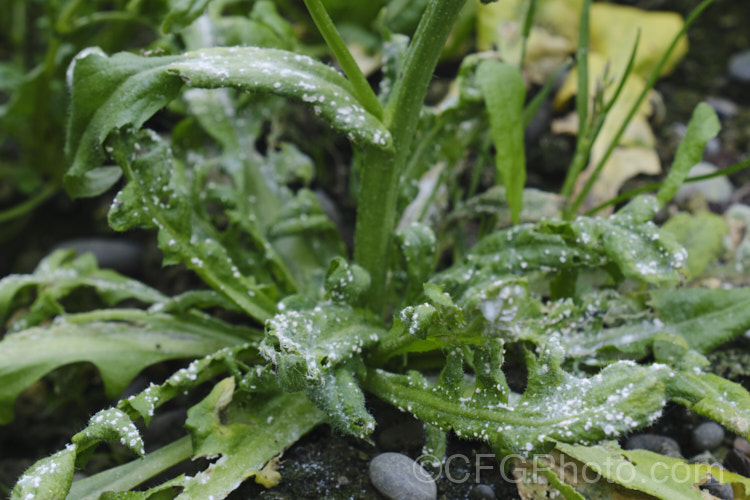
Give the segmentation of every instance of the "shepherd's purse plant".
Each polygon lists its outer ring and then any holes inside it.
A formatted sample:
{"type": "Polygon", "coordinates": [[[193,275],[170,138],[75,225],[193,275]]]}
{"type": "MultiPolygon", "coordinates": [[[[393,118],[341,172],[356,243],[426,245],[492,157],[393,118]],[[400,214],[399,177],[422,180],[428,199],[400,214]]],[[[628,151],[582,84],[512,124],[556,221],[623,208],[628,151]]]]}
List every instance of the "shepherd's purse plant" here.
{"type": "MultiPolygon", "coordinates": [[[[738,435],[750,437],[750,395],[742,386],[708,372],[706,353],[750,329],[750,294],[747,289],[715,290],[676,288],[684,279],[685,249],[651,220],[667,204],[720,126],[710,107],[698,105],[668,176],[655,196],[637,196],[609,217],[575,215],[579,202],[570,196],[559,218],[530,222],[524,214],[525,178],[524,127],[538,102],[527,103],[521,70],[488,54],[465,57],[450,97],[433,107],[423,104],[434,70],[465,0],[428,0],[411,39],[383,28],[383,75],[376,95],[319,0],[304,0],[308,13],[343,73],[315,58],[271,1],[255,1],[250,17],[228,20],[216,8],[199,17],[208,2],[173,2],[162,29],[180,33],[186,50],[178,54],[122,52],[110,55],[95,47],[77,54],[66,73],[71,102],[67,130],[65,187],[72,197],[96,197],[119,185],[109,211],[109,223],[117,232],[140,228],[155,230],[165,265],[183,264],[208,286],[171,296],[135,280],[98,267],[93,257],[60,250],[46,257],[31,275],[12,275],[0,281],[0,319],[8,328],[0,344],[0,425],[11,421],[17,396],[51,370],[76,362],[90,362],[99,370],[108,396],[116,399],[143,368],[168,360],[193,360],[165,380],[98,412],[64,449],[35,463],[18,480],[11,498],[223,498],[249,478],[271,487],[280,480],[266,465],[311,429],[326,422],[338,432],[368,440],[376,425],[364,399],[367,393],[414,415],[426,426],[426,451],[439,458],[445,453],[446,433],[487,442],[500,457],[515,453],[528,459],[553,450],[596,462],[582,451],[654,423],[670,400],[715,421],[738,435]],[[351,258],[337,228],[310,187],[317,170],[328,168],[278,130],[313,116],[320,129],[323,123],[352,144],[350,173],[357,210],[351,258]],[[497,188],[514,226],[487,230],[473,246],[465,241],[438,199],[452,195],[455,213],[474,207],[479,173],[468,170],[469,186],[455,170],[472,162],[467,150],[490,151],[494,147],[497,188]],[[188,410],[184,437],[151,453],[140,433],[164,404],[207,383],[209,394],[188,410]],[[102,441],[118,442],[138,456],[132,461],[73,483],[73,477],[102,441]],[[142,492],[137,486],[179,462],[209,456],[214,463],[194,477],[180,475],[142,492]],[[82,287],[94,291],[101,306],[69,312],[67,298],[82,287]],[[523,389],[514,393],[505,360],[510,354],[521,361],[510,365],[526,374],[523,389]],[[175,126],[165,129],[158,117],[180,117],[175,126]]],[[[588,91],[578,91],[582,131],[574,167],[580,170],[597,132],[598,121],[618,92],[603,93],[595,110],[587,109],[588,91]]],[[[687,21],[685,28],[713,1],[706,0],[687,21]]],[[[750,488],[750,482],[726,476],[738,488],[750,488]]],[[[589,1],[583,3],[582,34],[586,28],[589,1]]],[[[562,484],[567,498],[584,498],[562,484]]]]}

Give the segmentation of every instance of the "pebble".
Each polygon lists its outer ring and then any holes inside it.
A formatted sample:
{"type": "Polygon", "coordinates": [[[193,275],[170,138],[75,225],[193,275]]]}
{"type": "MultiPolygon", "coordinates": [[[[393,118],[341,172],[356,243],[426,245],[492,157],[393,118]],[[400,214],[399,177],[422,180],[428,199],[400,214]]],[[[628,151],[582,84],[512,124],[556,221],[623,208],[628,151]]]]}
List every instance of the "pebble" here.
{"type": "Polygon", "coordinates": [[[721,119],[722,118],[728,119],[736,116],[739,112],[739,106],[731,100],[720,97],[711,96],[706,98],[706,102],[714,109],[721,119]]]}
{"type": "Polygon", "coordinates": [[[718,424],[714,422],[705,422],[694,428],[692,434],[692,441],[694,446],[698,449],[712,451],[719,447],[723,442],[725,434],[724,429],[718,424]]]}
{"type": "Polygon", "coordinates": [[[682,458],[679,444],[673,439],[668,437],[655,434],[640,434],[629,437],[624,445],[624,449],[643,449],[675,458],[682,458]]]}
{"type": "Polygon", "coordinates": [[[728,71],[731,78],[739,82],[746,83],[750,83],[750,49],[742,52],[735,54],[730,58],[728,71]]]}
{"type": "MultiPolygon", "coordinates": [[[[684,184],[679,188],[674,198],[677,203],[681,205],[685,204],[692,198],[699,194],[708,202],[719,204],[730,203],[734,189],[730,181],[724,176],[701,181],[684,184]]],[[[717,167],[707,162],[701,162],[692,167],[689,173],[688,177],[692,177],[709,174],[718,170],[717,167]]]]}
{"type": "Polygon", "coordinates": [[[495,500],[497,497],[494,489],[492,486],[485,484],[478,484],[471,489],[468,496],[469,500],[495,500]]]}
{"type": "Polygon", "coordinates": [[[382,431],[378,437],[377,442],[381,449],[385,451],[402,451],[421,446],[424,442],[425,435],[424,430],[424,424],[420,421],[412,419],[389,427],[382,431]]]}
{"type": "Polygon", "coordinates": [[[733,442],[733,448],[746,455],[750,456],[750,443],[745,439],[740,437],[736,437],[733,442]]]}
{"type": "Polygon", "coordinates": [[[53,250],[62,249],[74,249],[79,256],[88,252],[93,253],[100,268],[109,268],[122,273],[132,275],[140,269],[142,254],[142,247],[140,243],[125,239],[103,238],[95,238],[91,237],[66,240],[56,245],[53,250]]]}
{"type": "Polygon", "coordinates": [[[721,500],[732,500],[735,498],[731,484],[725,484],[721,483],[711,476],[707,479],[705,483],[700,486],[699,489],[708,493],[721,500]]]}
{"type": "Polygon", "coordinates": [[[369,476],[372,483],[379,492],[389,499],[394,500],[435,500],[437,496],[437,487],[433,478],[423,467],[409,457],[399,453],[387,452],[376,456],[371,462],[369,468],[369,476]]]}
{"type": "Polygon", "coordinates": [[[731,449],[724,459],[724,464],[728,470],[745,476],[750,478],[750,458],[739,450],[735,449],[731,449]]]}

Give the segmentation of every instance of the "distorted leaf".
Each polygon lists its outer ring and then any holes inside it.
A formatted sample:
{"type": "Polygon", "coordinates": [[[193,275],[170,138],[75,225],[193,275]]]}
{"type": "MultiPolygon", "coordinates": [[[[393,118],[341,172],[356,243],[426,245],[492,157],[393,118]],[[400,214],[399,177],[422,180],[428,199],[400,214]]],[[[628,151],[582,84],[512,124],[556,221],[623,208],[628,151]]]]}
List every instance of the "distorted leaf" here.
{"type": "Polygon", "coordinates": [[[87,450],[100,442],[118,442],[126,448],[141,456],[145,454],[143,441],[138,430],[126,413],[116,408],[111,408],[106,410],[102,410],[93,415],[85,429],[73,436],[71,442],[77,446],[76,451],[79,456],[87,450]]]}
{"type": "Polygon", "coordinates": [[[354,309],[347,304],[328,303],[316,304],[311,309],[289,310],[276,315],[268,323],[266,337],[260,347],[261,354],[276,367],[281,388],[289,392],[303,391],[328,414],[332,423],[340,429],[358,436],[367,436],[374,428],[374,421],[365,409],[363,393],[353,378],[353,371],[362,369],[360,356],[363,351],[377,342],[384,331],[383,326],[367,311],[354,309]]]}
{"type": "Polygon", "coordinates": [[[366,270],[357,264],[349,264],[345,259],[338,257],[331,261],[326,277],[326,292],[334,301],[345,302],[355,306],[370,286],[370,277],[366,270]]]}
{"type": "Polygon", "coordinates": [[[221,455],[220,459],[192,477],[185,477],[178,483],[183,488],[179,498],[224,498],[246,479],[260,474],[266,464],[322,421],[323,415],[307,398],[300,394],[279,394],[256,401],[253,397],[241,392],[234,393],[234,378],[229,377],[217,383],[207,397],[189,410],[186,425],[191,435],[195,457],[221,455]]]}
{"type": "Polygon", "coordinates": [[[75,470],[76,446],[71,444],[64,449],[46,458],[39,460],[22,474],[11,494],[11,500],[22,500],[40,498],[65,498],[72,483],[75,470]]]}
{"type": "Polygon", "coordinates": [[[122,318],[126,321],[98,321],[76,322],[61,318],[47,327],[38,327],[7,335],[0,342],[0,423],[7,423],[12,419],[14,402],[17,396],[34,382],[56,368],[75,362],[90,362],[99,369],[108,396],[113,398],[120,394],[135,376],[146,367],[165,360],[198,357],[225,347],[242,343],[241,339],[225,325],[223,331],[217,328],[222,323],[215,319],[208,325],[189,318],[179,319],[164,315],[152,315],[138,311],[122,318]]]}
{"type": "Polygon", "coordinates": [[[450,364],[450,360],[437,387],[414,375],[398,375],[379,370],[370,370],[364,385],[371,392],[433,426],[446,430],[452,429],[458,436],[486,440],[496,449],[525,454],[544,449],[550,439],[566,442],[593,442],[623,434],[652,422],[659,416],[666,401],[663,381],[672,371],[663,365],[646,367],[623,361],[610,365],[591,378],[574,376],[559,368],[565,353],[553,338],[540,349],[538,358],[527,354],[529,373],[528,385],[521,398],[507,404],[481,395],[488,389],[465,382],[459,361],[455,368],[457,372],[447,383],[443,377],[450,364]]]}
{"type": "Polygon", "coordinates": [[[348,81],[335,70],[306,56],[278,50],[247,47],[201,49],[178,56],[143,57],[127,53],[106,56],[100,49],[87,49],[76,56],[69,70],[69,84],[72,89],[72,103],[67,142],[67,150],[72,164],[66,175],[65,185],[72,196],[93,196],[101,193],[113,185],[120,176],[119,168],[102,166],[106,158],[102,145],[112,130],[129,125],[138,128],[152,115],[176,97],[183,85],[202,88],[234,87],[246,91],[269,93],[297,100],[308,104],[335,128],[348,136],[351,140],[383,148],[392,148],[389,133],[382,124],[359,105],[348,81]]]}
{"type": "Polygon", "coordinates": [[[687,256],[685,250],[650,221],[659,207],[654,198],[641,197],[635,199],[616,214],[608,218],[579,217],[572,221],[543,221],[533,225],[527,224],[496,232],[485,237],[476,244],[462,263],[457,264],[434,277],[433,282],[450,284],[450,288],[463,288],[477,281],[513,273],[519,274],[536,270],[553,271],[566,268],[587,267],[601,267],[612,263],[625,276],[639,279],[654,284],[679,282],[679,270],[683,267],[687,256]]]}
{"type": "MultiPolygon", "coordinates": [[[[184,182],[185,174],[173,175],[177,165],[167,144],[151,131],[143,131],[136,135],[127,131],[117,131],[108,143],[112,154],[125,172],[129,182],[115,197],[110,208],[109,219],[111,226],[116,230],[122,231],[141,227],[158,229],[158,242],[166,264],[183,263],[217,291],[232,301],[242,310],[260,320],[265,320],[273,314],[275,306],[267,288],[259,285],[253,276],[246,275],[251,269],[247,260],[239,260],[223,242],[220,234],[191,200],[189,186],[184,182]]],[[[261,244],[265,255],[265,245],[261,244]]]]}
{"type": "Polygon", "coordinates": [[[36,297],[31,306],[29,313],[17,319],[10,328],[15,331],[37,325],[63,309],[56,303],[78,288],[93,288],[106,304],[113,305],[125,299],[131,298],[149,304],[166,300],[165,296],[158,291],[138,281],[121,275],[114,271],[98,268],[95,257],[90,253],[77,257],[74,250],[58,250],[41,260],[33,273],[24,275],[12,274],[0,280],[0,324],[14,311],[14,300],[23,290],[29,288],[34,289],[36,297]],[[48,310],[46,302],[54,302],[56,306],[52,314],[45,314],[48,310]]]}

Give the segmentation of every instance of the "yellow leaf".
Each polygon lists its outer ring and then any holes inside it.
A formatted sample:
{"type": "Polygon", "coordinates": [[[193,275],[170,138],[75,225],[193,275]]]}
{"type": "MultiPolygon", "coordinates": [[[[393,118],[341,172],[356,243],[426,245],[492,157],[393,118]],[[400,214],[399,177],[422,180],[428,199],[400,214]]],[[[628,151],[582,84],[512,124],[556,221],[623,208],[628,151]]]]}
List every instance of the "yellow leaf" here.
{"type": "MultiPolygon", "coordinates": [[[[639,46],[632,73],[645,77],[649,75],[668,48],[674,38],[683,26],[683,19],[679,14],[671,12],[648,12],[637,8],[606,3],[594,3],[591,10],[590,51],[603,55],[615,71],[620,72],[625,68],[633,46],[638,28],[641,30],[639,46]]],[[[661,75],[668,74],[688,51],[688,41],[683,35],[662,70],[661,75]]]]}
{"type": "Polygon", "coordinates": [[[274,457],[265,464],[260,470],[252,471],[245,477],[254,477],[256,483],[268,488],[276,487],[281,481],[282,477],[278,470],[281,464],[279,457],[274,457]]]}

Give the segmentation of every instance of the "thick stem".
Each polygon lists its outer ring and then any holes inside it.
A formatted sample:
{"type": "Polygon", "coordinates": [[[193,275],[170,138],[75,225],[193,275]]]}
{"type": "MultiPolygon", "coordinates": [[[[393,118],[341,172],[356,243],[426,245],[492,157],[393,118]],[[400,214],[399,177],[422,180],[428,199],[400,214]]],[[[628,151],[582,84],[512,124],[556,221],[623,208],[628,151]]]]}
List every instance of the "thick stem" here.
{"type": "Polygon", "coordinates": [[[370,273],[373,282],[367,296],[372,311],[381,312],[383,307],[388,256],[398,197],[398,181],[406,161],[429,83],[453,24],[466,0],[431,0],[424,13],[405,59],[402,74],[395,86],[385,110],[385,120],[394,140],[395,154],[370,148],[365,152],[363,173],[360,188],[355,236],[354,260],[370,273]]]}

